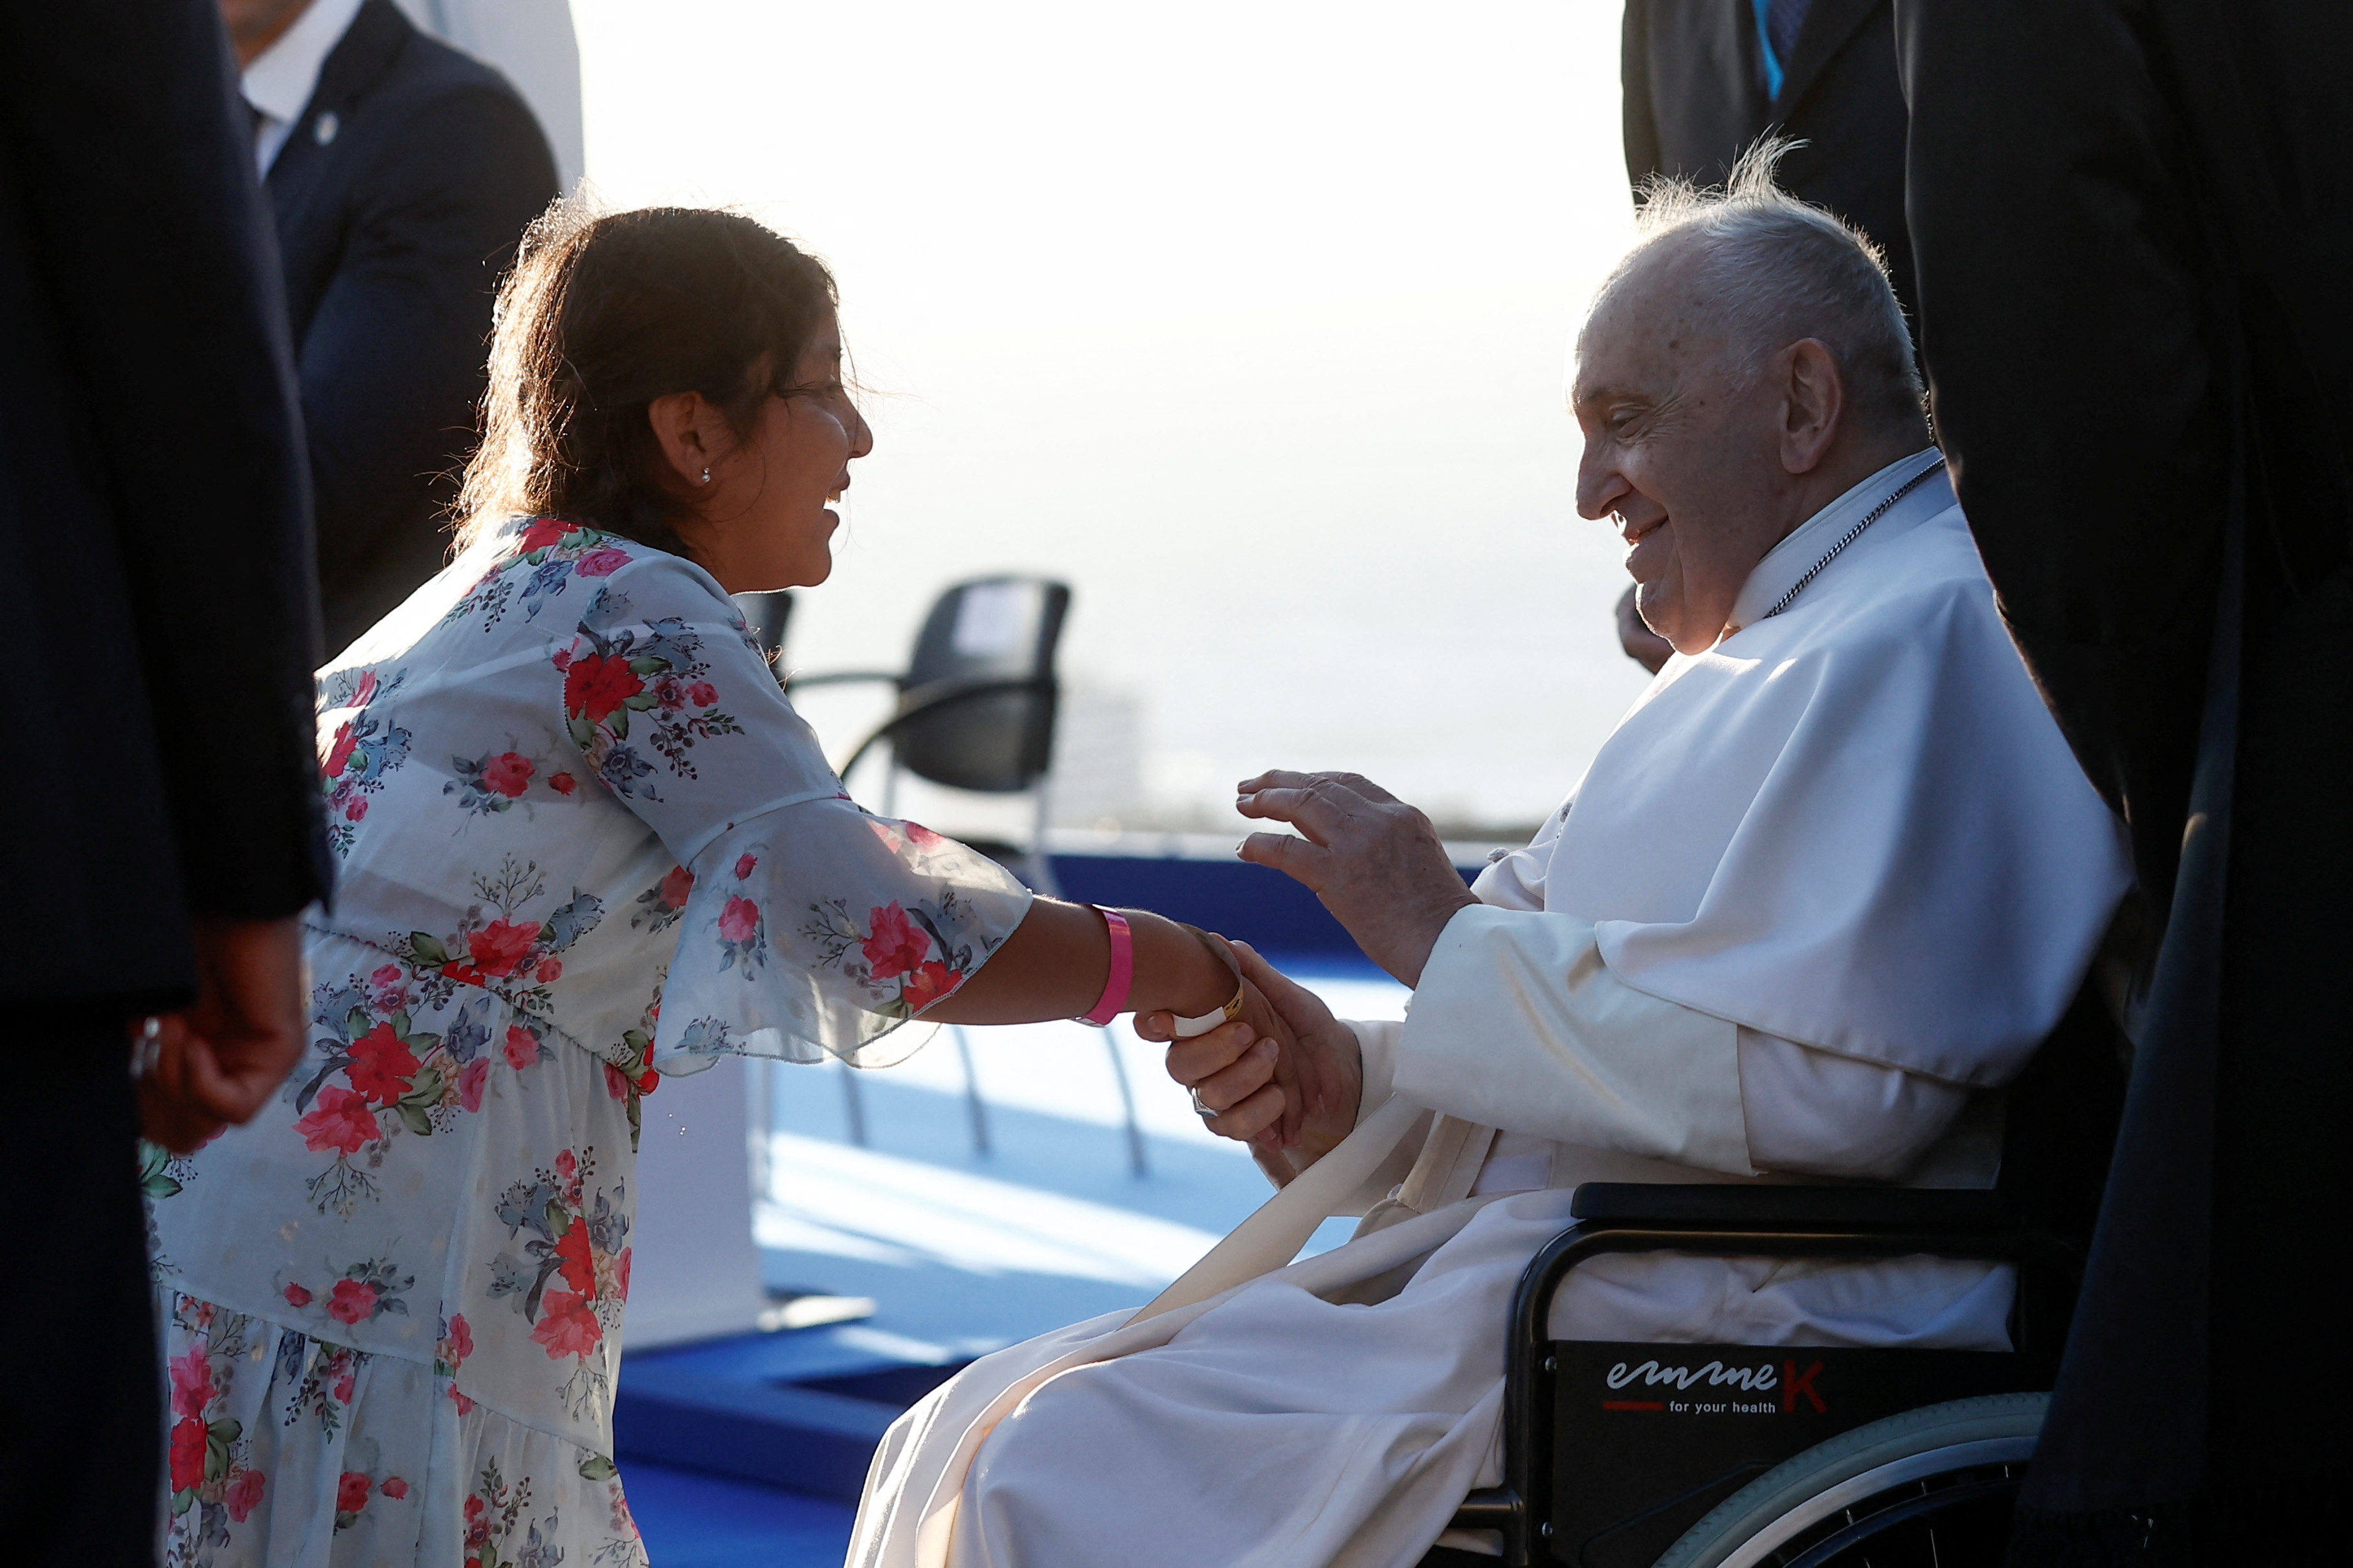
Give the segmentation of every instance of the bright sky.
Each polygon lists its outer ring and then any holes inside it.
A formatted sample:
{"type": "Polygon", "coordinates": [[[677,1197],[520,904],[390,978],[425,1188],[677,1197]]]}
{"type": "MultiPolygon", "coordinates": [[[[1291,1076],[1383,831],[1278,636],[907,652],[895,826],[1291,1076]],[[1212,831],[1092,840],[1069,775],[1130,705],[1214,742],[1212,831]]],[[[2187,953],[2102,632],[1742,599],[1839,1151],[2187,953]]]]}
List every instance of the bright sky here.
{"type": "MultiPolygon", "coordinates": [[[[1454,820],[1532,824],[1560,798],[1643,679],[1616,650],[1608,609],[1623,584],[1614,534],[1574,515],[1575,427],[1560,405],[1565,346],[1584,301],[1631,229],[1618,136],[1618,5],[1608,0],[1461,0],[1450,6],[1209,0],[1181,7],[1007,0],[987,7],[912,0],[820,6],[785,0],[576,0],[590,180],[611,205],[671,201],[737,205],[799,239],[834,266],[879,444],[856,469],[832,583],[800,598],[787,655],[806,669],[899,665],[934,595],[956,578],[1011,568],[1060,575],[1077,595],[1060,663],[1077,725],[1107,710],[1135,717],[1150,816],[1223,813],[1232,781],[1263,766],[1352,767],[1454,820]]],[[[860,714],[811,707],[838,755],[860,714]]]]}

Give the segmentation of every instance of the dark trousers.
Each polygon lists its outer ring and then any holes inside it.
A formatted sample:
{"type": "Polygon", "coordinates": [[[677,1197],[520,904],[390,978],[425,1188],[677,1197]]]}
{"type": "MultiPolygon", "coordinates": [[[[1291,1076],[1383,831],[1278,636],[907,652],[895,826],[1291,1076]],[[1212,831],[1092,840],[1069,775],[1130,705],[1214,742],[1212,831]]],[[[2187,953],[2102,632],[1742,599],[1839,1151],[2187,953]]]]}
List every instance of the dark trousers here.
{"type": "Polygon", "coordinates": [[[0,1280],[0,1337],[7,1369],[0,1373],[0,1558],[11,1564],[86,1568],[153,1565],[160,1463],[161,1396],[136,1167],[137,1121],[122,1018],[105,1009],[75,1016],[12,1019],[5,1037],[16,1110],[0,1142],[0,1190],[16,1217],[0,1280]]]}

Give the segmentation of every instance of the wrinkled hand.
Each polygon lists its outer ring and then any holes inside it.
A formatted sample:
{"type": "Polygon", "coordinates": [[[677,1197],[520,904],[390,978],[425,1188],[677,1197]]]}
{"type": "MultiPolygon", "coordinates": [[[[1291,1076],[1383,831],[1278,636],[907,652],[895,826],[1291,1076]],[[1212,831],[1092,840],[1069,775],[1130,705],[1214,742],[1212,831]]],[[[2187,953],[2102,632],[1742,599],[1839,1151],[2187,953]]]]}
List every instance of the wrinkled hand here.
{"type": "Polygon", "coordinates": [[[1475,901],[1426,816],[1357,774],[1272,771],[1239,784],[1238,812],[1246,816],[1290,823],[1306,837],[1253,832],[1240,847],[1240,858],[1276,868],[1308,886],[1369,957],[1407,985],[1415,985],[1437,938],[1456,911],[1475,901]]]}
{"type": "Polygon", "coordinates": [[[1353,1031],[1335,1019],[1320,999],[1275,970],[1245,943],[1232,942],[1253,1002],[1271,1005],[1280,1033],[1265,1034],[1249,1014],[1200,1036],[1172,1041],[1174,1017],[1165,1011],[1137,1016],[1136,1028],[1145,1038],[1170,1042],[1166,1064],[1172,1078],[1220,1114],[1204,1122],[1214,1133],[1248,1142],[1256,1161],[1281,1185],[1334,1147],[1353,1130],[1362,1092],[1361,1054],[1353,1031]]]}
{"type": "Polygon", "coordinates": [[[195,932],[198,970],[197,999],[186,1011],[160,1016],[152,1065],[140,1079],[139,1094],[143,1134],[175,1152],[190,1152],[230,1124],[248,1121],[301,1058],[304,1041],[301,922],[292,918],[269,921],[201,919],[195,932]]]}

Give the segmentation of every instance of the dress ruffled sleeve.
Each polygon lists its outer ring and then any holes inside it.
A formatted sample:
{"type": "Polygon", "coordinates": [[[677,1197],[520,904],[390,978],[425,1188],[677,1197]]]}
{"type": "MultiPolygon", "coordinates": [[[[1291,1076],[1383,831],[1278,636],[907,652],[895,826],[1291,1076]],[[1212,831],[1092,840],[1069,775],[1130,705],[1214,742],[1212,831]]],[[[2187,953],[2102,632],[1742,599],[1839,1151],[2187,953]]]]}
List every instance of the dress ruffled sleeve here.
{"type": "Polygon", "coordinates": [[[679,557],[632,550],[629,563],[612,571],[557,661],[564,670],[564,722],[590,771],[659,836],[679,864],[657,896],[677,914],[678,944],[663,985],[652,1064],[670,1074],[696,1072],[723,1053],[814,1062],[829,1054],[865,1068],[903,1059],[934,1032],[917,1016],[965,983],[1027,915],[1031,893],[990,859],[916,825],[877,817],[851,802],[715,580],[679,557]]]}

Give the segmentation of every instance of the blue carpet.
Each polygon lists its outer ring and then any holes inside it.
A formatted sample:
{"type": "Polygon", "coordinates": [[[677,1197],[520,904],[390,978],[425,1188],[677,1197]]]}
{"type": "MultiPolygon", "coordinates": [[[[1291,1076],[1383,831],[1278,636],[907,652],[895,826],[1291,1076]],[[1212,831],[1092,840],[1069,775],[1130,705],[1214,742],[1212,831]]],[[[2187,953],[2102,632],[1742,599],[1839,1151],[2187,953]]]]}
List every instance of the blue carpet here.
{"type": "Polygon", "coordinates": [[[856,1510],[852,1505],[639,1462],[628,1465],[624,1476],[625,1489],[654,1568],[839,1568],[846,1553],[856,1510]]]}

